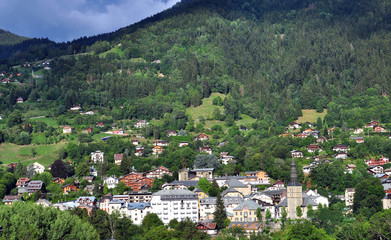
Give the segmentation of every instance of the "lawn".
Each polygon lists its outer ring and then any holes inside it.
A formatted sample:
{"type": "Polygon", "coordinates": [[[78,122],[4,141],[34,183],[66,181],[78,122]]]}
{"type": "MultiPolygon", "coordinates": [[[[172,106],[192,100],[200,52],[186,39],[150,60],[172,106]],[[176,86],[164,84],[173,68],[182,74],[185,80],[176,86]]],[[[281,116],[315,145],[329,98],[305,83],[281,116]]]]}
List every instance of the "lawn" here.
{"type": "Polygon", "coordinates": [[[218,96],[220,96],[224,101],[225,96],[224,94],[218,93],[212,93],[210,97],[202,100],[202,104],[200,106],[196,107],[190,106],[192,107],[187,108],[186,113],[190,115],[191,116],[193,120],[197,121],[198,120],[202,117],[206,119],[211,118],[212,118],[213,112],[215,108],[219,108],[222,113],[223,111],[223,107],[221,106],[217,106],[213,105],[213,99],[218,96]]]}
{"type": "Polygon", "coordinates": [[[46,145],[18,145],[10,143],[4,143],[0,145],[0,157],[2,164],[1,166],[5,166],[11,163],[16,163],[20,161],[24,164],[28,165],[34,162],[38,162],[46,167],[52,163],[58,158],[58,154],[61,149],[66,146],[63,142],[62,143],[46,145]],[[36,156],[33,157],[31,154],[31,149],[34,148],[36,152],[36,156]]]}
{"type": "Polygon", "coordinates": [[[303,116],[299,117],[297,121],[297,122],[301,123],[306,122],[316,123],[317,122],[317,118],[319,117],[323,120],[325,116],[327,113],[327,109],[323,109],[325,110],[321,113],[316,112],[316,110],[314,109],[304,109],[302,110],[303,116]]]}
{"type": "Polygon", "coordinates": [[[31,121],[39,122],[37,121],[43,122],[47,124],[49,126],[57,127],[58,125],[56,120],[52,118],[46,117],[33,117],[35,118],[30,118],[31,121]]]}
{"type": "Polygon", "coordinates": [[[99,54],[99,57],[104,58],[105,58],[108,53],[115,53],[119,55],[121,59],[122,58],[124,57],[124,53],[119,47],[115,47],[111,49],[110,50],[99,54]]]}

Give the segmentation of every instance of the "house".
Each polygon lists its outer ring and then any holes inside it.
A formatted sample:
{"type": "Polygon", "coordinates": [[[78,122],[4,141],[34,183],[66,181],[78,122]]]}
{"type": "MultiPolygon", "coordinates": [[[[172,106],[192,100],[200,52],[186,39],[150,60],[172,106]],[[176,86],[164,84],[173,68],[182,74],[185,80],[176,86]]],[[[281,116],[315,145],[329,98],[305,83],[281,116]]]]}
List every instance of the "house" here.
{"type": "Polygon", "coordinates": [[[81,106],[79,105],[74,105],[74,106],[70,108],[70,110],[75,111],[80,111],[81,110],[81,106]]]}
{"type": "Polygon", "coordinates": [[[356,168],[356,165],[354,164],[347,164],[345,168],[347,173],[348,173],[352,174],[354,169],[356,168]]]}
{"type": "Polygon", "coordinates": [[[176,219],[179,221],[184,221],[186,218],[196,223],[199,221],[199,211],[198,198],[197,194],[191,191],[182,189],[180,190],[162,190],[152,194],[151,202],[152,212],[158,215],[158,217],[162,220],[164,224],[168,224],[172,219],[176,219]]]}
{"type": "Polygon", "coordinates": [[[68,184],[62,187],[63,194],[69,194],[71,192],[77,192],[79,188],[76,186],[72,184],[68,184]]]}
{"type": "Polygon", "coordinates": [[[386,195],[382,200],[383,205],[383,209],[390,209],[391,207],[391,194],[389,193],[390,194],[386,194],[386,195]]]}
{"type": "Polygon", "coordinates": [[[363,129],[361,128],[357,128],[359,129],[355,129],[353,133],[355,134],[359,134],[363,133],[363,129]]]}
{"type": "Polygon", "coordinates": [[[301,128],[301,124],[296,122],[292,122],[290,123],[288,128],[291,129],[297,129],[301,128]]]}
{"type": "Polygon", "coordinates": [[[121,163],[123,159],[123,153],[119,153],[121,154],[114,154],[114,160],[116,165],[121,165],[121,163]]]}
{"type": "Polygon", "coordinates": [[[370,158],[369,160],[365,160],[365,162],[368,166],[383,165],[389,163],[389,158],[385,157],[382,157],[377,160],[373,159],[375,158],[370,158]]]}
{"type": "Polygon", "coordinates": [[[142,157],[140,156],[144,156],[145,151],[144,153],[144,147],[142,146],[137,146],[135,152],[135,156],[142,157]]]}
{"type": "Polygon", "coordinates": [[[355,143],[364,143],[364,137],[351,136],[350,139],[350,140],[355,141],[357,142],[355,143]]]}
{"type": "Polygon", "coordinates": [[[2,201],[5,205],[12,205],[15,201],[19,201],[21,197],[22,196],[16,195],[5,195],[2,201]]]}
{"type": "Polygon", "coordinates": [[[349,146],[341,144],[338,145],[334,146],[333,146],[332,150],[336,152],[343,152],[347,153],[349,149],[349,146]]]}
{"type": "Polygon", "coordinates": [[[86,186],[83,190],[87,192],[91,195],[93,195],[94,194],[95,186],[94,184],[90,185],[86,185],[86,186]]]}
{"type": "Polygon", "coordinates": [[[139,225],[141,225],[143,220],[146,215],[152,212],[151,202],[140,202],[138,203],[134,202],[132,203],[128,203],[124,204],[120,211],[122,216],[130,218],[134,224],[139,225]]]}
{"type": "Polygon", "coordinates": [[[57,177],[53,178],[52,182],[60,184],[63,184],[64,183],[64,179],[62,178],[57,177]]]}
{"type": "Polygon", "coordinates": [[[106,177],[104,180],[104,184],[107,184],[107,188],[110,189],[112,189],[116,187],[119,182],[119,178],[115,176],[109,176],[111,177],[106,177]]]}
{"type": "Polygon", "coordinates": [[[204,152],[208,154],[213,154],[213,151],[211,147],[207,146],[200,148],[200,152],[204,152]]]}
{"type": "Polygon", "coordinates": [[[311,135],[311,134],[314,130],[310,128],[306,129],[301,133],[308,136],[311,135]]]}
{"type": "Polygon", "coordinates": [[[21,97],[20,97],[18,98],[17,99],[17,103],[23,103],[24,101],[25,100],[21,97]]]}
{"type": "Polygon", "coordinates": [[[150,124],[145,120],[141,120],[137,121],[134,125],[135,128],[143,128],[148,126],[150,124]]]}
{"type": "Polygon", "coordinates": [[[51,202],[46,199],[41,199],[41,198],[37,200],[36,203],[38,205],[40,205],[44,207],[49,207],[53,205],[51,202]]]}
{"type": "Polygon", "coordinates": [[[245,172],[245,176],[257,177],[255,178],[258,180],[265,181],[269,182],[270,180],[270,178],[268,176],[266,171],[260,170],[258,171],[249,171],[245,172]]]}
{"type": "MultiPolygon", "coordinates": [[[[200,220],[204,221],[205,220],[210,219],[214,219],[213,214],[215,210],[216,206],[216,202],[217,198],[215,197],[207,197],[203,198],[199,198],[199,210],[200,220]]],[[[243,202],[243,198],[241,197],[222,197],[226,212],[232,213],[234,208],[238,206],[243,202]]]]}
{"type": "Polygon", "coordinates": [[[153,154],[156,155],[162,154],[164,150],[161,146],[156,146],[152,148],[153,154]]]}
{"type": "Polygon", "coordinates": [[[372,128],[379,125],[378,121],[373,121],[372,119],[372,121],[368,123],[365,127],[366,128],[372,128]]]}
{"type": "Polygon", "coordinates": [[[143,173],[139,173],[133,172],[119,178],[119,181],[123,182],[125,185],[126,186],[132,188],[133,191],[139,191],[143,189],[146,189],[151,188],[153,183],[154,179],[146,177],[143,176],[143,173]]]}
{"type": "Polygon", "coordinates": [[[96,124],[96,127],[104,127],[104,123],[102,122],[100,122],[96,124]]]}
{"type": "Polygon", "coordinates": [[[150,202],[152,197],[152,193],[150,192],[132,192],[128,194],[128,198],[127,202],[131,202],[129,203],[136,202],[150,202]]]}
{"type": "Polygon", "coordinates": [[[382,126],[376,126],[373,128],[374,132],[387,132],[386,128],[385,128],[382,126]]]}
{"type": "Polygon", "coordinates": [[[96,114],[92,111],[88,111],[83,114],[87,115],[92,115],[96,114]]]}
{"type": "Polygon", "coordinates": [[[197,229],[202,232],[206,233],[212,236],[216,235],[217,233],[217,224],[213,222],[205,221],[201,222],[198,222],[196,225],[197,229]]]}
{"type": "Polygon", "coordinates": [[[27,171],[29,174],[29,175],[33,176],[38,173],[40,174],[44,172],[45,168],[45,167],[37,162],[36,162],[32,164],[31,164],[27,167],[27,171]]]}
{"type": "Polygon", "coordinates": [[[345,205],[348,206],[348,207],[353,205],[355,190],[355,188],[349,188],[345,189],[345,205]]]}
{"type": "Polygon", "coordinates": [[[234,158],[233,156],[223,156],[225,157],[221,157],[222,164],[226,165],[231,162],[232,163],[236,164],[237,162],[234,158]]]}
{"type": "Polygon", "coordinates": [[[318,143],[323,143],[327,142],[327,138],[326,138],[322,136],[320,137],[318,137],[316,141],[318,143]]]}
{"type": "Polygon", "coordinates": [[[139,144],[139,140],[138,139],[134,139],[133,138],[132,143],[134,146],[138,146],[139,144]]]}
{"type": "Polygon", "coordinates": [[[279,137],[292,137],[292,139],[295,135],[291,133],[282,133],[284,134],[280,134],[279,137]]]}
{"type": "Polygon", "coordinates": [[[72,127],[68,126],[64,126],[63,128],[63,132],[64,134],[68,134],[72,133],[72,127]]]}
{"type": "MultiPolygon", "coordinates": [[[[94,178],[92,177],[97,177],[98,176],[98,172],[92,165],[90,168],[90,176],[87,176],[90,177],[92,179],[94,178]]],[[[83,177],[83,178],[87,178],[88,177],[83,177]]],[[[93,180],[89,181],[92,182],[92,181],[93,180]]]]}
{"type": "Polygon", "coordinates": [[[97,199],[93,196],[81,196],[83,197],[79,197],[76,201],[76,202],[78,206],[78,207],[83,206],[98,207],[96,206],[97,204],[97,199]]]}
{"type": "Polygon", "coordinates": [[[103,163],[104,159],[104,152],[102,152],[99,150],[96,151],[91,153],[91,161],[94,163],[103,163]]]}
{"type": "Polygon", "coordinates": [[[302,158],[303,157],[303,153],[300,151],[295,150],[291,151],[291,153],[292,157],[297,158],[302,158]]]}
{"type": "Polygon", "coordinates": [[[185,169],[180,169],[178,172],[178,177],[179,181],[184,181],[193,180],[191,181],[197,180],[197,182],[200,178],[213,179],[214,168],[210,168],[196,169],[190,170],[187,168],[183,168],[185,169]]]}
{"type": "Polygon", "coordinates": [[[190,144],[187,142],[180,142],[178,145],[180,147],[187,146],[190,144]]]}
{"type": "Polygon", "coordinates": [[[178,136],[178,132],[174,130],[169,130],[168,132],[167,130],[167,135],[168,137],[173,136],[178,136]]]}
{"type": "Polygon", "coordinates": [[[115,135],[124,135],[124,130],[122,129],[117,129],[119,130],[114,130],[113,133],[115,135]]]}
{"type": "Polygon", "coordinates": [[[165,146],[169,146],[169,142],[164,140],[156,140],[158,141],[154,141],[153,145],[156,146],[164,147],[165,146]]]}
{"type": "Polygon", "coordinates": [[[258,220],[256,212],[258,208],[262,208],[262,206],[258,205],[255,201],[251,200],[247,200],[243,202],[233,210],[233,221],[236,222],[248,222],[246,223],[253,222],[257,222],[258,220]]]}
{"type": "Polygon", "coordinates": [[[29,194],[30,195],[38,191],[41,191],[41,193],[45,193],[46,192],[46,188],[44,182],[40,180],[33,180],[28,183],[27,190],[29,194]]]}
{"type": "Polygon", "coordinates": [[[307,151],[310,153],[315,153],[313,152],[317,151],[321,152],[322,150],[320,146],[315,144],[311,144],[307,147],[307,151]]]}
{"type": "Polygon", "coordinates": [[[301,133],[300,133],[296,135],[296,138],[302,138],[303,139],[308,137],[308,135],[301,133]]]}
{"type": "Polygon", "coordinates": [[[307,121],[308,122],[304,122],[311,128],[313,127],[313,124],[312,123],[307,121]]]}
{"type": "Polygon", "coordinates": [[[195,139],[197,140],[195,141],[204,141],[209,140],[209,137],[205,134],[200,134],[198,135],[197,135],[195,139]]]}
{"type": "Polygon", "coordinates": [[[378,165],[374,166],[371,166],[367,168],[368,172],[372,175],[380,174],[384,173],[384,168],[382,166],[378,165]]]}
{"type": "Polygon", "coordinates": [[[146,177],[154,179],[155,177],[159,179],[163,178],[164,174],[165,175],[173,176],[173,172],[171,171],[167,168],[163,166],[159,166],[153,170],[151,170],[145,173],[145,175],[146,177]]]}
{"type": "Polygon", "coordinates": [[[17,181],[16,186],[17,188],[21,188],[21,187],[25,188],[27,187],[29,182],[30,182],[30,179],[28,178],[19,178],[17,181]]]}
{"type": "Polygon", "coordinates": [[[347,153],[341,152],[337,154],[336,153],[335,159],[347,159],[348,157],[347,153]]]}
{"type": "MultiPolygon", "coordinates": [[[[224,184],[224,186],[228,187],[228,189],[233,189],[239,191],[242,196],[246,196],[251,194],[251,185],[249,184],[245,184],[241,182],[236,179],[230,179],[229,181],[224,184]]],[[[264,174],[266,172],[260,172],[260,174],[264,174]]]]}

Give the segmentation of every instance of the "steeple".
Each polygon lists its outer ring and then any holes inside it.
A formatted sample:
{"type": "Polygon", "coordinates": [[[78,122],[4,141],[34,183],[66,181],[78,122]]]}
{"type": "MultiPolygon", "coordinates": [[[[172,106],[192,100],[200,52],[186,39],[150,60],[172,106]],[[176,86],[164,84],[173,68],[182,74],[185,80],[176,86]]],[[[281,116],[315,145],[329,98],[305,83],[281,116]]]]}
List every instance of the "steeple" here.
{"type": "Polygon", "coordinates": [[[298,176],[296,166],[294,159],[295,158],[292,158],[291,171],[290,176],[291,180],[289,184],[287,185],[290,186],[301,186],[299,182],[298,181],[298,176]]]}

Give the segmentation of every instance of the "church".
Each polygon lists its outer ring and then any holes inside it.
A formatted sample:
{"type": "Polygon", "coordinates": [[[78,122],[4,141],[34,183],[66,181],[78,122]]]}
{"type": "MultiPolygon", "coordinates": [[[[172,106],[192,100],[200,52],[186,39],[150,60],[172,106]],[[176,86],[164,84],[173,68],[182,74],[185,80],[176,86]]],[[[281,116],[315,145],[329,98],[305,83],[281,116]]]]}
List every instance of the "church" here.
{"type": "Polygon", "coordinates": [[[287,213],[287,218],[294,219],[298,219],[296,208],[300,206],[302,213],[302,218],[307,218],[307,209],[310,204],[315,211],[320,203],[327,206],[329,205],[327,197],[322,196],[315,191],[309,190],[311,191],[303,192],[302,187],[298,181],[298,177],[296,165],[294,159],[292,159],[290,178],[290,182],[287,187],[287,196],[277,205],[279,210],[279,216],[281,216],[281,209],[285,206],[287,213]]]}

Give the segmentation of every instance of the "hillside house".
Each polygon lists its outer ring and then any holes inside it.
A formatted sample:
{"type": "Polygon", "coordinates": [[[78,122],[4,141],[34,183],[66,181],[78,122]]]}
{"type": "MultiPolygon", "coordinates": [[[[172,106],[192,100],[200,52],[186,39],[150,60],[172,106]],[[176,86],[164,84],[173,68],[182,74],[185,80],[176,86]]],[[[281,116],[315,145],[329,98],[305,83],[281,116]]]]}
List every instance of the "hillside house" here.
{"type": "Polygon", "coordinates": [[[336,152],[342,152],[346,153],[350,150],[349,147],[349,146],[341,144],[335,146],[333,146],[332,150],[336,152]]]}
{"type": "Polygon", "coordinates": [[[25,100],[21,97],[20,97],[18,98],[17,99],[17,103],[23,103],[24,101],[25,100]]]}
{"type": "Polygon", "coordinates": [[[205,134],[201,134],[197,135],[195,139],[198,141],[204,141],[209,140],[209,137],[205,134]]]}
{"type": "Polygon", "coordinates": [[[387,132],[386,128],[385,128],[382,126],[377,126],[373,128],[374,132],[387,132]]]}
{"type": "Polygon", "coordinates": [[[104,152],[102,152],[99,150],[95,151],[97,152],[92,152],[91,155],[91,161],[94,163],[103,163],[104,159],[104,152]]]}
{"type": "Polygon", "coordinates": [[[150,124],[145,120],[141,120],[137,121],[134,125],[135,128],[143,128],[148,126],[150,124]]]}
{"type": "Polygon", "coordinates": [[[135,152],[135,156],[141,157],[144,156],[145,152],[144,149],[145,151],[144,147],[139,145],[138,147],[137,145],[135,152]]]}
{"type": "Polygon", "coordinates": [[[163,147],[159,146],[156,146],[152,148],[153,153],[151,154],[157,155],[162,154],[164,150],[163,147]]]}
{"type": "Polygon", "coordinates": [[[23,188],[21,187],[25,188],[27,187],[29,182],[30,182],[30,179],[28,178],[20,178],[17,180],[16,187],[19,188],[23,188]]]}
{"type": "Polygon", "coordinates": [[[63,129],[63,134],[71,134],[72,132],[72,127],[68,126],[64,126],[63,129]]]}
{"type": "Polygon", "coordinates": [[[363,133],[363,129],[361,128],[357,128],[359,129],[355,129],[353,133],[355,134],[359,134],[363,133]]]}
{"type": "Polygon", "coordinates": [[[297,129],[301,128],[301,124],[296,122],[292,122],[290,123],[288,128],[291,129],[297,129]]]}
{"type": "Polygon", "coordinates": [[[336,153],[335,159],[347,159],[348,157],[347,153],[341,152],[337,154],[336,153]]]}
{"type": "Polygon", "coordinates": [[[375,158],[370,158],[369,160],[365,160],[365,162],[368,166],[383,165],[389,163],[389,158],[385,157],[382,157],[377,160],[373,159],[375,158]]]}
{"type": "Polygon", "coordinates": [[[372,175],[380,174],[384,173],[384,168],[382,166],[376,165],[378,166],[371,166],[367,168],[368,172],[372,175]]]}
{"type": "Polygon", "coordinates": [[[80,111],[81,110],[81,106],[79,105],[75,105],[69,109],[72,111],[80,111]]]}
{"type": "Polygon", "coordinates": [[[156,178],[161,179],[165,175],[173,176],[173,172],[171,171],[167,168],[163,166],[160,166],[152,170],[146,172],[145,175],[147,177],[152,179],[156,178]]]}
{"type": "Polygon", "coordinates": [[[112,189],[116,187],[119,182],[119,178],[118,178],[115,176],[109,176],[111,177],[107,177],[104,179],[104,183],[107,184],[107,188],[110,189],[112,189]]]}
{"type": "Polygon", "coordinates": [[[356,169],[356,165],[354,164],[347,164],[345,167],[347,173],[348,173],[352,174],[354,169],[356,169]]]}
{"type": "Polygon", "coordinates": [[[45,168],[45,167],[37,162],[36,162],[32,164],[27,167],[27,171],[29,174],[29,175],[33,176],[38,173],[40,174],[44,172],[45,168]]]}
{"type": "Polygon", "coordinates": [[[187,168],[183,168],[185,169],[180,169],[178,172],[178,177],[179,181],[198,181],[200,178],[213,179],[214,168],[210,168],[196,169],[190,170],[187,168]]]}
{"type": "Polygon", "coordinates": [[[353,205],[355,190],[355,188],[347,188],[345,191],[345,205],[348,206],[348,207],[353,205]]]}
{"type": "Polygon", "coordinates": [[[308,137],[308,135],[302,133],[298,133],[296,136],[296,138],[302,138],[303,139],[308,137]]]}
{"type": "Polygon", "coordinates": [[[213,151],[211,147],[207,146],[200,148],[200,152],[204,152],[208,154],[213,154],[213,151]]]}
{"type": "Polygon", "coordinates": [[[379,125],[378,121],[374,121],[374,120],[370,122],[364,127],[367,128],[374,128],[374,127],[379,125]]]}
{"type": "Polygon", "coordinates": [[[155,146],[166,147],[164,146],[169,146],[169,141],[161,140],[156,140],[158,141],[154,141],[153,145],[155,146]]]}
{"type": "Polygon", "coordinates": [[[178,145],[180,147],[187,146],[190,144],[187,142],[180,142],[178,145]]]}
{"type": "Polygon", "coordinates": [[[4,197],[2,201],[5,205],[7,205],[11,206],[15,201],[19,201],[21,197],[20,195],[8,195],[4,196],[4,197]]]}
{"type": "Polygon", "coordinates": [[[317,151],[321,152],[322,150],[320,146],[315,144],[311,144],[307,147],[307,151],[310,153],[315,153],[313,152],[317,151]]]}
{"type": "Polygon", "coordinates": [[[134,139],[133,138],[132,143],[134,146],[138,146],[139,144],[139,140],[138,139],[134,139]]]}
{"type": "Polygon", "coordinates": [[[364,143],[364,137],[351,136],[350,139],[351,140],[356,142],[357,143],[364,143]]]}
{"type": "Polygon", "coordinates": [[[123,159],[123,154],[121,153],[119,154],[114,154],[114,160],[116,165],[121,165],[121,163],[123,159]]]}
{"type": "Polygon", "coordinates": [[[63,194],[69,194],[71,192],[77,192],[79,188],[76,186],[72,184],[68,184],[62,187],[63,194]]]}
{"type": "Polygon", "coordinates": [[[167,131],[167,136],[169,137],[174,136],[178,136],[178,132],[174,130],[171,130],[167,131]]]}
{"type": "Polygon", "coordinates": [[[300,151],[295,150],[291,151],[291,156],[294,158],[302,158],[303,157],[303,153],[300,151]]]}
{"type": "Polygon", "coordinates": [[[318,143],[324,143],[328,141],[327,138],[326,138],[322,136],[320,137],[318,137],[316,141],[318,143]]]}
{"type": "Polygon", "coordinates": [[[102,122],[100,122],[96,124],[96,127],[104,127],[104,123],[102,122]]]}
{"type": "Polygon", "coordinates": [[[41,191],[41,193],[45,193],[46,192],[46,188],[44,182],[40,180],[33,180],[29,182],[27,188],[28,194],[30,195],[38,191],[41,191]]]}

